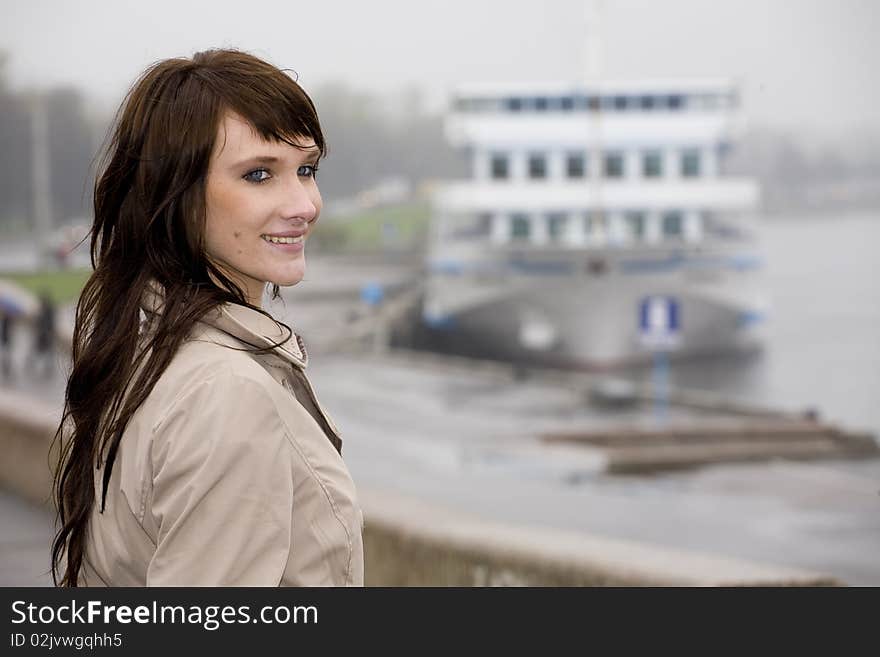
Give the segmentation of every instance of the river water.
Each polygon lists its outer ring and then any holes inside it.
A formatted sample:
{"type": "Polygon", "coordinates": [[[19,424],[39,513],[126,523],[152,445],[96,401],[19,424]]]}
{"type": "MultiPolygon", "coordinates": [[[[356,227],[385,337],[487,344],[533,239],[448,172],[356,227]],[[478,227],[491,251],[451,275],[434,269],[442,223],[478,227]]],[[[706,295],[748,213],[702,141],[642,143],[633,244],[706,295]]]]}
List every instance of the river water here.
{"type": "Polygon", "coordinates": [[[766,283],[771,299],[767,343],[762,353],[751,358],[703,360],[673,365],[670,375],[671,383],[721,392],[737,399],[793,410],[815,408],[825,420],[840,423],[849,429],[869,430],[880,440],[880,211],[862,213],[805,217],[776,217],[764,220],[761,236],[766,265],[766,283]]]}
{"type": "MultiPolygon", "coordinates": [[[[765,219],[760,236],[766,264],[766,283],[772,304],[769,316],[767,343],[758,356],[705,359],[672,364],[670,375],[671,384],[723,393],[735,399],[796,411],[815,408],[826,421],[839,422],[848,429],[871,431],[880,441],[880,210],[834,215],[772,217],[765,219]]],[[[23,244],[0,244],[0,269],[16,269],[35,254],[23,244]]],[[[650,372],[644,371],[630,375],[638,379],[650,379],[650,372]]]]}
{"type": "MultiPolygon", "coordinates": [[[[506,390],[486,389],[481,396],[465,381],[454,404],[437,392],[457,386],[431,378],[421,387],[412,384],[419,372],[389,368],[379,375],[375,368],[326,354],[316,357],[312,377],[347,438],[346,459],[358,484],[394,490],[495,521],[575,531],[712,554],[721,554],[829,573],[853,584],[880,585],[876,554],[880,539],[877,509],[878,460],[720,465],[689,472],[639,478],[588,476],[572,479],[568,474],[577,464],[555,461],[532,450],[518,459],[499,446],[500,461],[461,460],[472,446],[461,438],[465,426],[483,436],[520,435],[541,399],[511,383],[506,390]],[[347,387],[368,380],[374,395],[365,402],[363,385],[347,395],[347,387]],[[476,413],[503,402],[503,414],[476,413]],[[523,427],[512,409],[524,414],[523,427]]],[[[880,346],[880,256],[880,212],[836,216],[775,218],[766,220],[762,236],[767,265],[766,281],[773,303],[767,343],[762,355],[748,359],[704,360],[672,366],[673,383],[721,392],[742,400],[796,410],[814,406],[825,419],[839,422],[849,429],[868,429],[880,437],[880,346]]],[[[37,380],[22,373],[11,386],[60,404],[63,379],[37,380]]],[[[17,556],[0,546],[0,580],[22,568],[17,556]]],[[[0,526],[19,528],[20,507],[0,502],[0,526]]],[[[36,564],[42,569],[48,558],[35,552],[36,564]]],[[[17,343],[24,359],[25,334],[17,343]]]]}

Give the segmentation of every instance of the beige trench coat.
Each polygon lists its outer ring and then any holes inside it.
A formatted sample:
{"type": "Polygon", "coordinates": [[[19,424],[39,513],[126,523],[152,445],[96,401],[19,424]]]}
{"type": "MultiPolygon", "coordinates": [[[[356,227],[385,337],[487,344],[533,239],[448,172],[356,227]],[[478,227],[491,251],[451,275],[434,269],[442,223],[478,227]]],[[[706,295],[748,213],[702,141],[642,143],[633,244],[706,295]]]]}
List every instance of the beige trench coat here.
{"type": "MultiPolygon", "coordinates": [[[[363,518],[352,479],[341,457],[341,441],[332,420],[321,407],[305,374],[307,355],[298,335],[265,355],[251,354],[241,349],[268,346],[288,335],[276,322],[244,306],[228,305],[200,322],[129,423],[122,438],[109,483],[104,513],[99,513],[103,470],[95,470],[96,503],[91,516],[82,579],[86,586],[363,586],[363,518]]],[[[149,291],[143,304],[148,317],[161,310],[161,296],[149,291]]]]}

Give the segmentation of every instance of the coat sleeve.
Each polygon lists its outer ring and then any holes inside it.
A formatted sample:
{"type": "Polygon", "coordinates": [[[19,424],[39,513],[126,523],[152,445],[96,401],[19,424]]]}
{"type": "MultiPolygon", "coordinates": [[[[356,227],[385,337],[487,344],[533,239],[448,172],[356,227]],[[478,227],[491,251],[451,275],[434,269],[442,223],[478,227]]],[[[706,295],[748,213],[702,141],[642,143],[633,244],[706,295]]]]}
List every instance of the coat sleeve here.
{"type": "Polygon", "coordinates": [[[147,571],[147,586],[277,586],[281,581],[291,546],[293,492],[292,457],[284,425],[271,398],[258,382],[229,372],[216,375],[201,383],[174,404],[154,429],[152,449],[153,473],[153,498],[151,511],[158,531],[157,546],[147,571]]]}

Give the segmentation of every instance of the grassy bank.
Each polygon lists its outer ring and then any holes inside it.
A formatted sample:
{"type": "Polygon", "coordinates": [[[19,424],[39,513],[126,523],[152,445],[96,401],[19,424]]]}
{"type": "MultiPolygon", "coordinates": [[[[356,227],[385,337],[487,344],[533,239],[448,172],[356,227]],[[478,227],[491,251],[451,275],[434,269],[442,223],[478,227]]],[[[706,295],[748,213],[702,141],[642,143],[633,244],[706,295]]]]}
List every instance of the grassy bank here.
{"type": "MultiPolygon", "coordinates": [[[[430,209],[428,203],[421,202],[373,208],[345,216],[323,216],[319,222],[317,229],[310,239],[319,251],[329,253],[362,252],[380,252],[384,250],[401,250],[418,249],[423,245],[427,234],[430,216],[430,209]]],[[[90,268],[79,269],[42,271],[30,273],[0,273],[0,278],[9,280],[38,295],[45,291],[50,295],[54,302],[63,304],[76,301],[90,273],[90,268]]]]}
{"type": "Polygon", "coordinates": [[[74,302],[78,297],[91,272],[91,269],[72,269],[66,270],[43,271],[30,273],[0,273],[0,278],[8,280],[37,295],[47,292],[56,304],[64,304],[74,302]]]}
{"type": "Polygon", "coordinates": [[[317,228],[311,239],[322,251],[338,252],[343,251],[380,251],[384,249],[407,249],[421,247],[427,234],[430,216],[429,204],[422,202],[405,204],[372,208],[344,216],[324,216],[318,223],[317,228]]]}

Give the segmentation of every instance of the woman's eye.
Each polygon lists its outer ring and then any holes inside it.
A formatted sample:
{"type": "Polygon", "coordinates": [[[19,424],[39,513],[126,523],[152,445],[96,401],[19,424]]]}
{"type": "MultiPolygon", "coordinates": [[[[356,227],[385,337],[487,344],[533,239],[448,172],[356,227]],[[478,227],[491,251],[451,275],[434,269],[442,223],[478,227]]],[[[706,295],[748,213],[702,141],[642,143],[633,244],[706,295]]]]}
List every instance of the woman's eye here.
{"type": "Polygon", "coordinates": [[[297,173],[300,176],[309,177],[314,178],[319,168],[315,165],[303,165],[298,168],[297,173]]]}
{"type": "Polygon", "coordinates": [[[265,181],[271,177],[270,173],[266,169],[260,168],[249,172],[242,177],[249,182],[260,183],[265,181]]]}

